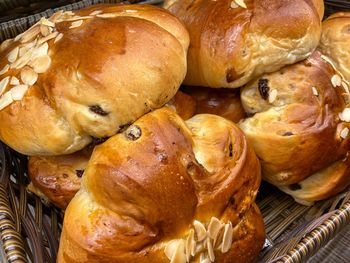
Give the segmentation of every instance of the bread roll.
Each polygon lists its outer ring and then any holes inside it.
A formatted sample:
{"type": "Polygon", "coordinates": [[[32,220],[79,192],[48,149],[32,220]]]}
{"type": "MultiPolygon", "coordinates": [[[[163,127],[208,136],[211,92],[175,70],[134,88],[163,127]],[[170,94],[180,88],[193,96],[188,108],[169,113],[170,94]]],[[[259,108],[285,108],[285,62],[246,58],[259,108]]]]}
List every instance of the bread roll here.
{"type": "Polygon", "coordinates": [[[185,87],[184,92],[191,95],[196,102],[196,108],[195,113],[200,114],[205,113],[217,115],[225,118],[235,123],[239,122],[242,119],[246,116],[243,108],[241,103],[239,90],[219,89],[204,88],[192,87],[185,87]]]}
{"type": "Polygon", "coordinates": [[[37,156],[29,158],[28,167],[28,174],[31,180],[31,182],[27,189],[41,197],[48,202],[50,202],[62,209],[65,209],[72,198],[80,188],[81,178],[92,153],[92,147],[88,147],[81,151],[69,155],[57,156],[45,156],[39,157],[37,156]]]}
{"type": "Polygon", "coordinates": [[[262,218],[254,202],[260,183],[260,166],[254,152],[247,142],[241,130],[231,122],[215,115],[197,115],[185,122],[171,110],[165,107],[143,116],[121,134],[115,135],[104,143],[96,147],[88,164],[82,182],[82,187],[73,199],[66,210],[58,255],[58,262],[114,262],[198,262],[199,258],[217,262],[254,262],[264,242],[264,228],[262,218]]]}
{"type": "Polygon", "coordinates": [[[340,72],[349,83],[350,79],[350,12],[343,12],[341,13],[336,13],[331,16],[326,20],[323,23],[322,35],[320,43],[320,48],[325,56],[327,56],[333,64],[340,72]]]}
{"type": "Polygon", "coordinates": [[[73,12],[58,12],[48,19],[43,18],[34,26],[14,39],[1,44],[0,61],[0,139],[16,150],[27,155],[53,155],[68,154],[80,150],[90,143],[93,137],[100,138],[112,136],[121,128],[153,109],[161,107],[173,97],[186,74],[186,54],[189,42],[188,33],[178,19],[161,8],[143,5],[100,5],[73,12]]]}
{"type": "MultiPolygon", "coordinates": [[[[257,81],[251,83],[242,90],[241,97],[243,105],[247,112],[253,116],[242,121],[240,126],[248,137],[261,161],[263,176],[267,181],[278,186],[286,186],[298,183],[302,181],[315,173],[329,173],[327,167],[347,156],[350,144],[349,133],[350,124],[344,120],[350,118],[349,112],[345,109],[348,92],[342,85],[344,81],[327,61],[323,59],[320,52],[316,51],[312,56],[304,61],[282,69],[277,72],[261,76],[257,81]]],[[[342,177],[350,175],[343,173],[342,177]]],[[[327,187],[333,187],[330,183],[327,187]]],[[[334,189],[333,193],[339,192],[334,189]]],[[[350,183],[349,178],[346,184],[350,183]]]]}
{"type": "Polygon", "coordinates": [[[190,95],[180,91],[178,91],[175,95],[166,105],[172,109],[184,120],[186,120],[190,118],[194,115],[195,115],[196,109],[196,103],[195,98],[194,98],[190,95]]]}
{"type": "Polygon", "coordinates": [[[184,83],[193,86],[203,86],[217,88],[237,88],[266,72],[273,72],[285,66],[307,58],[317,47],[321,33],[321,21],[323,17],[324,5],[323,0],[222,0],[218,1],[206,0],[165,0],[164,6],[181,19],[189,31],[191,41],[188,53],[188,71],[184,83]]]}

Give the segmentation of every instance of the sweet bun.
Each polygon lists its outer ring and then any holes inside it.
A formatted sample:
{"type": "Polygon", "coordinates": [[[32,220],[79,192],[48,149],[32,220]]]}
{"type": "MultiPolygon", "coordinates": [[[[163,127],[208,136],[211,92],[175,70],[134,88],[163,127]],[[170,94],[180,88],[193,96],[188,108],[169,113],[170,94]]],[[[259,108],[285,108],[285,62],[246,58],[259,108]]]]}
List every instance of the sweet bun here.
{"type": "Polygon", "coordinates": [[[239,88],[261,74],[275,71],[285,66],[307,58],[317,47],[321,33],[321,21],[323,17],[324,7],[323,0],[249,0],[244,1],[226,0],[215,1],[209,0],[166,0],[164,6],[183,21],[189,32],[191,41],[188,53],[188,71],[184,83],[193,86],[203,86],[217,88],[239,88]]]}
{"type": "Polygon", "coordinates": [[[218,262],[254,262],[264,242],[264,228],[261,215],[254,202],[260,183],[260,165],[254,152],[247,142],[243,133],[235,124],[219,116],[203,114],[195,116],[185,122],[169,108],[165,107],[143,116],[123,132],[112,137],[104,143],[96,147],[88,164],[82,180],[82,187],[73,199],[66,210],[58,255],[58,262],[109,262],[198,262],[200,258],[218,262]]]}
{"type": "Polygon", "coordinates": [[[28,166],[28,174],[32,182],[28,185],[28,190],[38,195],[48,202],[52,203],[62,209],[65,209],[72,198],[80,188],[81,178],[92,153],[92,148],[88,147],[81,151],[69,155],[55,156],[29,157],[28,166]]]}
{"type": "Polygon", "coordinates": [[[329,58],[333,64],[343,75],[350,82],[350,12],[343,12],[341,13],[336,13],[332,15],[323,22],[322,36],[320,43],[320,48],[323,54],[329,58]]]}
{"type": "Polygon", "coordinates": [[[196,105],[196,100],[190,95],[186,93],[179,91],[175,94],[175,96],[165,105],[167,106],[174,110],[183,120],[186,120],[190,118],[194,115],[195,115],[196,109],[197,103],[196,105]]]}
{"type": "Polygon", "coordinates": [[[188,33],[178,19],[165,10],[154,6],[140,5],[99,5],[73,12],[58,12],[48,19],[43,18],[34,26],[14,39],[5,42],[1,45],[0,60],[0,139],[16,150],[27,155],[53,155],[68,154],[80,150],[90,143],[93,137],[100,138],[112,136],[119,130],[151,110],[161,107],[174,96],[186,73],[186,54],[189,43],[188,33]]]}
{"type": "Polygon", "coordinates": [[[237,123],[246,116],[240,100],[240,95],[239,90],[223,89],[218,89],[191,87],[185,87],[184,92],[192,96],[196,103],[196,108],[195,113],[200,114],[205,113],[217,115],[225,118],[233,122],[237,123]]]}
{"type": "MultiPolygon", "coordinates": [[[[249,84],[241,92],[242,103],[248,114],[253,115],[239,124],[252,144],[261,162],[264,179],[278,186],[286,186],[299,183],[312,175],[304,184],[310,186],[309,182],[316,178],[324,178],[329,174],[335,173],[343,183],[350,184],[349,173],[338,172],[338,167],[326,168],[347,157],[350,144],[349,123],[344,121],[350,117],[345,108],[348,93],[342,84],[346,82],[341,78],[329,63],[323,59],[321,52],[317,51],[309,58],[292,66],[286,67],[277,72],[261,76],[258,80],[249,84]]],[[[324,185],[326,189],[335,187],[331,182],[324,185]]],[[[338,192],[338,188],[334,188],[332,193],[338,192]]],[[[317,186],[313,190],[318,191],[317,186]]],[[[328,189],[329,193],[333,189],[328,189]]]]}

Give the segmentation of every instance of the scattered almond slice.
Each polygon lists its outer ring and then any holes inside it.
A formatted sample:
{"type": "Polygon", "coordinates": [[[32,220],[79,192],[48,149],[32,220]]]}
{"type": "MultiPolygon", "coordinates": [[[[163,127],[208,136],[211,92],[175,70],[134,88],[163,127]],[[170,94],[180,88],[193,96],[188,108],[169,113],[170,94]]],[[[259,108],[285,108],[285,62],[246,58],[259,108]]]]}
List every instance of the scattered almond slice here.
{"type": "Polygon", "coordinates": [[[4,41],[1,43],[0,50],[0,52],[5,50],[7,48],[13,43],[13,39],[8,39],[4,41]]]}
{"type": "Polygon", "coordinates": [[[345,128],[341,131],[340,136],[342,139],[346,139],[348,137],[349,133],[349,128],[345,127],[347,128],[345,128]]]}
{"type": "Polygon", "coordinates": [[[20,85],[20,82],[18,78],[14,76],[12,76],[10,81],[10,85],[20,85]]]}
{"type": "Polygon", "coordinates": [[[35,84],[38,78],[38,74],[31,68],[27,66],[22,69],[20,74],[22,82],[27,85],[31,85],[30,86],[35,84]]]}
{"type": "Polygon", "coordinates": [[[208,227],[208,231],[209,237],[213,239],[214,241],[216,240],[218,235],[220,231],[224,226],[224,225],[220,220],[215,217],[212,217],[208,227]]]}
{"type": "Polygon", "coordinates": [[[319,95],[317,90],[316,87],[312,87],[312,91],[315,96],[318,96],[319,95]]]}
{"type": "Polygon", "coordinates": [[[18,59],[12,64],[11,64],[10,68],[13,69],[20,69],[26,65],[28,64],[32,57],[33,53],[33,49],[29,49],[27,52],[18,59]]]}
{"type": "Polygon", "coordinates": [[[196,240],[195,242],[194,235],[194,231],[195,230],[191,229],[188,236],[187,236],[185,249],[186,259],[187,262],[190,262],[191,256],[195,256],[196,240]]]}
{"type": "Polygon", "coordinates": [[[270,92],[268,100],[271,105],[276,99],[278,94],[278,91],[275,89],[272,89],[270,92]]]}
{"type": "Polygon", "coordinates": [[[346,93],[350,93],[348,84],[344,81],[342,81],[341,85],[342,85],[346,93]]]}
{"type": "Polygon", "coordinates": [[[59,33],[56,38],[55,37],[54,43],[56,43],[60,40],[62,39],[63,35],[62,33],[59,33]]]}
{"type": "Polygon", "coordinates": [[[205,229],[204,225],[200,222],[196,220],[195,220],[193,224],[194,226],[197,238],[198,243],[199,242],[205,239],[207,235],[206,229],[205,229]]]}
{"type": "Polygon", "coordinates": [[[234,9],[239,7],[235,1],[236,0],[232,0],[231,4],[230,5],[231,8],[234,9]]]}
{"type": "Polygon", "coordinates": [[[52,28],[46,25],[42,25],[44,24],[40,25],[40,31],[43,36],[48,36],[51,32],[52,34],[52,28]]]}
{"type": "Polygon", "coordinates": [[[53,23],[53,22],[49,20],[44,17],[42,19],[41,17],[40,24],[43,25],[54,28],[55,27],[55,23],[53,23]]]}
{"type": "Polygon", "coordinates": [[[341,121],[348,122],[350,122],[350,108],[345,108],[340,114],[339,112],[339,117],[341,121]]]}
{"type": "Polygon", "coordinates": [[[228,252],[231,247],[232,243],[233,235],[233,230],[231,222],[229,222],[229,223],[225,225],[225,228],[223,237],[223,241],[221,247],[221,252],[224,253],[228,252]]]}
{"type": "Polygon", "coordinates": [[[23,43],[26,43],[30,41],[40,33],[40,26],[38,25],[36,25],[32,27],[26,31],[25,31],[21,37],[21,41],[19,42],[23,43]]]}
{"type": "Polygon", "coordinates": [[[71,26],[69,28],[71,29],[76,28],[81,26],[83,22],[83,20],[80,20],[72,22],[71,26]]]}
{"type": "Polygon", "coordinates": [[[19,50],[19,47],[14,48],[12,51],[11,51],[8,53],[7,58],[10,63],[12,63],[17,59],[19,50]]]}
{"type": "Polygon", "coordinates": [[[164,250],[165,255],[167,256],[170,261],[173,256],[175,252],[177,247],[180,240],[181,239],[177,239],[175,240],[171,240],[166,246],[164,250]]]}
{"type": "Polygon", "coordinates": [[[0,81],[0,95],[2,95],[6,88],[9,82],[10,77],[8,76],[6,77],[0,81]]]}
{"type": "Polygon", "coordinates": [[[39,57],[44,56],[48,54],[48,49],[49,47],[47,42],[45,42],[41,45],[38,44],[38,45],[33,51],[32,57],[33,59],[39,57]]]}
{"type": "Polygon", "coordinates": [[[101,10],[97,10],[93,11],[91,14],[90,12],[90,16],[94,16],[102,13],[104,12],[101,10]]]}
{"type": "Polygon", "coordinates": [[[62,16],[63,12],[63,10],[59,10],[59,11],[53,14],[48,20],[49,20],[53,23],[54,23],[62,16]]]}
{"type": "Polygon", "coordinates": [[[342,81],[341,77],[337,74],[336,74],[332,76],[331,80],[333,87],[337,87],[341,86],[342,82],[342,81]]]}
{"type": "Polygon", "coordinates": [[[33,68],[36,73],[43,73],[50,67],[51,63],[51,58],[47,55],[39,57],[38,57],[34,60],[29,63],[29,65],[33,68]]]}
{"type": "Polygon", "coordinates": [[[117,16],[116,14],[110,13],[104,13],[106,14],[103,14],[95,15],[100,18],[113,18],[117,16]]]}
{"type": "Polygon", "coordinates": [[[206,240],[206,244],[208,252],[208,255],[211,262],[214,262],[215,260],[215,256],[213,248],[213,246],[212,242],[210,238],[207,238],[206,240]]]}
{"type": "Polygon", "coordinates": [[[5,108],[10,105],[13,101],[11,94],[11,92],[9,91],[7,92],[0,97],[0,110],[1,110],[5,108]]]}
{"type": "Polygon", "coordinates": [[[245,2],[243,1],[245,0],[235,0],[236,4],[243,8],[247,8],[247,6],[245,2]]]}
{"type": "Polygon", "coordinates": [[[170,263],[186,263],[186,257],[184,249],[185,249],[185,243],[183,239],[180,239],[177,245],[175,252],[172,257],[170,263]]]}
{"type": "Polygon", "coordinates": [[[9,69],[10,68],[9,64],[7,64],[4,66],[5,67],[0,70],[0,75],[2,75],[6,73],[9,69]]]}
{"type": "Polygon", "coordinates": [[[25,94],[28,89],[28,85],[19,85],[15,86],[10,90],[12,98],[14,101],[21,100],[23,99],[21,98],[23,98],[25,94]]]}
{"type": "Polygon", "coordinates": [[[41,44],[46,42],[50,40],[51,39],[55,38],[59,33],[57,32],[52,32],[52,33],[38,40],[38,45],[42,45],[41,44]]]}

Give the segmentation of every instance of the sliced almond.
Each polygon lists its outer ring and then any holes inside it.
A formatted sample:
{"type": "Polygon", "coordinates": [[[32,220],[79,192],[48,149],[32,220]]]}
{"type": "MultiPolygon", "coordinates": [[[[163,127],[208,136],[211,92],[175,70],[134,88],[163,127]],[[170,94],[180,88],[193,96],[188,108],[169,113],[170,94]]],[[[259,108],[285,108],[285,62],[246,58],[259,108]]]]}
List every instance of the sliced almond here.
{"type": "Polygon", "coordinates": [[[236,4],[243,8],[247,8],[247,6],[245,2],[243,1],[245,0],[235,0],[236,4]]]}
{"type": "Polygon", "coordinates": [[[10,77],[8,76],[6,77],[0,81],[0,95],[2,95],[6,88],[9,82],[10,77]]]}
{"type": "Polygon", "coordinates": [[[83,20],[80,20],[72,22],[71,26],[69,28],[71,29],[76,28],[81,26],[83,22],[83,20]]]}
{"type": "Polygon", "coordinates": [[[206,229],[205,229],[204,225],[200,222],[196,220],[195,220],[193,224],[194,226],[197,238],[198,243],[199,242],[205,239],[207,235],[206,229]]]}
{"type": "Polygon", "coordinates": [[[185,243],[183,239],[180,239],[177,245],[175,252],[172,257],[170,263],[186,263],[185,247],[185,243]]]}
{"type": "Polygon", "coordinates": [[[185,249],[186,257],[186,261],[189,262],[190,262],[191,256],[195,256],[196,240],[195,242],[194,235],[194,231],[195,230],[191,229],[188,236],[187,236],[185,249]]]}
{"type": "Polygon", "coordinates": [[[199,263],[211,263],[210,259],[209,259],[207,254],[206,253],[202,253],[200,254],[199,263]]]}
{"type": "Polygon", "coordinates": [[[0,46],[0,52],[4,51],[4,50],[10,46],[13,42],[13,39],[8,39],[4,41],[3,41],[0,46]]]}
{"type": "Polygon", "coordinates": [[[28,85],[19,85],[15,86],[10,90],[12,98],[14,101],[21,100],[23,99],[21,98],[23,98],[25,94],[28,89],[28,85]]]}
{"type": "Polygon", "coordinates": [[[90,16],[94,16],[102,13],[104,12],[101,10],[97,10],[93,11],[91,14],[90,12],[90,16]]]}
{"type": "Polygon", "coordinates": [[[200,253],[206,250],[205,249],[203,242],[198,242],[196,243],[195,254],[196,254],[200,253]]]}
{"type": "Polygon", "coordinates": [[[62,16],[63,12],[63,10],[59,10],[59,11],[53,14],[49,19],[50,21],[54,23],[62,16]]]}
{"type": "Polygon", "coordinates": [[[331,80],[333,87],[337,87],[341,86],[342,82],[342,81],[341,77],[337,74],[336,74],[332,76],[331,80]]]}
{"type": "Polygon", "coordinates": [[[344,81],[342,81],[342,84],[341,84],[344,89],[346,93],[350,93],[348,84],[344,81]]]}
{"type": "Polygon", "coordinates": [[[135,13],[139,11],[135,10],[132,10],[128,9],[124,11],[127,13],[135,13]]]}
{"type": "Polygon", "coordinates": [[[169,241],[164,250],[165,255],[167,256],[169,260],[171,260],[178,246],[178,244],[180,240],[181,239],[176,239],[178,240],[173,240],[169,241]]]}
{"type": "Polygon", "coordinates": [[[44,42],[44,43],[40,45],[38,43],[38,45],[33,51],[33,53],[32,58],[35,59],[33,58],[44,56],[48,54],[48,49],[49,47],[47,42],[44,42]]]}
{"type": "Polygon", "coordinates": [[[342,139],[346,139],[348,137],[349,133],[349,128],[345,127],[347,128],[345,128],[341,131],[340,136],[342,139]]]}
{"type": "Polygon", "coordinates": [[[56,38],[55,37],[54,43],[56,43],[60,40],[62,39],[63,35],[62,33],[59,33],[56,38]]]}
{"type": "Polygon", "coordinates": [[[215,241],[220,231],[224,226],[224,225],[220,220],[215,217],[212,217],[208,227],[208,231],[209,237],[215,241]]]}
{"type": "Polygon", "coordinates": [[[211,262],[214,262],[215,260],[215,256],[213,248],[212,240],[209,238],[206,239],[207,247],[208,255],[211,262]]]}
{"type": "Polygon", "coordinates": [[[44,17],[42,19],[41,17],[40,24],[43,25],[54,28],[55,27],[55,23],[49,20],[44,17]]]}
{"type": "Polygon", "coordinates": [[[339,117],[341,121],[348,122],[350,122],[350,108],[345,108],[340,114],[339,112],[339,117]]]}
{"type": "Polygon", "coordinates": [[[13,69],[20,69],[26,65],[28,64],[32,57],[33,51],[35,49],[29,49],[28,51],[13,63],[10,67],[13,69]]]}
{"type": "Polygon", "coordinates": [[[41,33],[43,36],[48,36],[51,32],[52,34],[52,28],[46,25],[42,25],[44,24],[40,25],[40,29],[41,33]]]}
{"type": "Polygon", "coordinates": [[[223,239],[221,246],[221,252],[224,253],[228,252],[230,249],[232,244],[233,236],[233,228],[231,222],[227,223],[229,224],[225,224],[225,228],[224,232],[223,239]]]}
{"type": "Polygon", "coordinates": [[[35,38],[40,32],[40,26],[38,25],[36,25],[32,27],[26,31],[25,31],[21,37],[21,41],[19,42],[23,43],[26,43],[33,40],[33,38],[35,38]]]}
{"type": "Polygon", "coordinates": [[[111,13],[106,13],[104,14],[103,14],[95,15],[100,18],[114,18],[118,15],[111,13]]]}
{"type": "Polygon", "coordinates": [[[20,82],[18,78],[14,76],[12,76],[10,80],[10,85],[20,85],[20,82]]]}
{"type": "Polygon", "coordinates": [[[235,0],[233,0],[230,5],[230,7],[234,9],[240,7],[236,4],[235,0]]]}
{"type": "Polygon", "coordinates": [[[37,57],[35,60],[31,61],[29,65],[33,68],[36,73],[43,73],[50,67],[51,63],[51,58],[47,55],[45,56],[37,57]]]}
{"type": "Polygon", "coordinates": [[[17,59],[19,50],[19,47],[14,48],[12,51],[11,51],[8,53],[7,58],[10,63],[12,63],[17,59]]]}
{"type": "Polygon", "coordinates": [[[5,67],[0,70],[0,75],[2,75],[6,73],[9,69],[10,68],[9,64],[7,64],[4,66],[5,67]]]}
{"type": "Polygon", "coordinates": [[[71,22],[76,21],[78,22],[80,20],[85,20],[94,18],[94,16],[77,16],[75,17],[70,18],[66,19],[65,18],[65,22],[71,22]]]}
{"type": "Polygon", "coordinates": [[[271,105],[276,99],[278,94],[278,92],[276,89],[272,89],[269,94],[269,96],[268,100],[271,105]]]}
{"type": "Polygon", "coordinates": [[[57,32],[53,32],[46,36],[38,40],[38,45],[42,45],[41,44],[46,42],[56,37],[59,33],[56,31],[57,32]]]}
{"type": "Polygon", "coordinates": [[[22,82],[27,85],[31,85],[30,86],[35,84],[38,78],[38,75],[31,67],[27,66],[22,69],[20,74],[22,82]]]}
{"type": "Polygon", "coordinates": [[[6,107],[12,103],[13,101],[11,94],[11,92],[9,91],[7,92],[0,97],[0,110],[4,109],[6,107]]]}
{"type": "Polygon", "coordinates": [[[312,91],[315,96],[318,96],[319,95],[317,89],[314,87],[312,87],[312,91]]]}

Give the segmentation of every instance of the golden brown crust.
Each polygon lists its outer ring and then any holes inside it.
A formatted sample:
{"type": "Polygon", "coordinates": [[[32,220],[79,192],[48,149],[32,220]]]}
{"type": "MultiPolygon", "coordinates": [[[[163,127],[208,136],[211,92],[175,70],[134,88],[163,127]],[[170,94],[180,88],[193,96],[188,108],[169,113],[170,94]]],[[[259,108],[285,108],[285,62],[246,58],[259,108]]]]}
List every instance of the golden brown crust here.
{"type": "MultiPolygon", "coordinates": [[[[28,88],[23,98],[0,110],[0,139],[18,151],[28,155],[55,155],[71,153],[81,149],[91,142],[92,137],[102,138],[114,135],[124,125],[132,122],[149,111],[163,106],[176,92],[186,73],[186,54],[189,41],[188,33],[178,19],[165,10],[154,6],[138,5],[99,5],[78,11],[74,14],[66,13],[49,21],[44,19],[30,31],[3,45],[0,54],[0,71],[9,64],[12,68],[17,62],[26,57],[27,53],[33,57],[22,69],[10,69],[0,76],[0,81],[11,75],[11,79],[4,92],[12,97],[13,85],[17,80],[12,80],[12,76],[16,76],[20,83],[24,82],[22,72],[25,68],[32,73],[26,78],[35,83],[20,88],[28,88]],[[38,33],[39,40],[35,42],[34,38],[26,42],[29,34],[38,27],[52,30],[55,37],[45,42],[45,37],[38,33]],[[49,60],[49,67],[41,74],[42,58],[49,60]],[[44,25],[55,21],[54,27],[44,25]],[[26,54],[27,45],[33,45],[26,54]],[[22,49],[15,49],[20,45],[22,49]]],[[[0,107],[6,98],[0,98],[0,107]]]]}
{"type": "Polygon", "coordinates": [[[242,102],[247,112],[254,115],[244,120],[240,125],[249,139],[261,161],[264,179],[276,185],[290,185],[301,181],[320,170],[345,157],[349,148],[349,124],[340,120],[339,115],[344,110],[347,93],[343,87],[339,86],[335,88],[332,83],[336,74],[331,65],[321,58],[321,53],[316,51],[311,57],[302,62],[282,69],[278,72],[262,76],[259,80],[248,85],[241,93],[242,102]]]}
{"type": "Polygon", "coordinates": [[[219,89],[215,89],[200,87],[185,87],[184,92],[191,95],[196,102],[196,107],[195,114],[202,114],[204,113],[217,115],[225,118],[235,123],[239,122],[239,121],[245,117],[245,112],[241,103],[240,99],[240,95],[238,90],[219,89]]]}
{"type": "Polygon", "coordinates": [[[81,178],[92,152],[92,148],[87,148],[83,150],[70,155],[60,156],[56,156],[30,157],[28,164],[28,171],[32,184],[31,189],[33,189],[35,193],[42,197],[44,196],[51,202],[62,209],[65,209],[72,198],[80,188],[81,178]]]}
{"type": "Polygon", "coordinates": [[[337,69],[341,72],[348,82],[350,82],[350,12],[340,12],[332,15],[326,20],[323,22],[322,35],[320,43],[320,48],[324,54],[332,60],[337,69]]]}
{"type": "Polygon", "coordinates": [[[298,202],[306,205],[305,201],[311,205],[313,202],[323,200],[340,193],[347,188],[350,184],[350,158],[347,157],[343,160],[338,161],[324,169],[319,171],[302,181],[297,184],[292,185],[288,186],[284,186],[280,187],[281,190],[291,195],[298,202]]]}
{"type": "MultiPolygon", "coordinates": [[[[252,247],[251,256],[240,262],[248,262],[257,256],[263,234],[263,227],[260,215],[252,208],[260,182],[260,166],[253,150],[247,143],[241,130],[229,121],[214,115],[197,115],[184,123],[172,110],[164,108],[148,114],[139,119],[122,134],[115,135],[104,143],[96,147],[84,175],[81,189],[73,199],[66,211],[58,258],[58,262],[170,262],[163,250],[171,240],[185,238],[195,219],[207,224],[214,216],[226,223],[230,220],[234,227],[242,222],[242,232],[237,230],[242,236],[242,252],[252,247]],[[241,233],[257,233],[259,242],[249,245],[252,236],[246,237],[241,233]],[[256,225],[255,231],[251,224],[256,225]],[[240,218],[247,218],[247,222],[240,218]]],[[[239,254],[237,243],[233,243],[229,253],[239,254]]],[[[223,257],[222,262],[228,261],[223,257]]]]}
{"type": "Polygon", "coordinates": [[[178,16],[184,23],[190,34],[191,41],[188,53],[188,71],[184,83],[193,86],[202,86],[218,88],[236,88],[242,86],[254,78],[266,72],[273,72],[288,64],[292,64],[309,56],[317,46],[320,38],[321,30],[321,22],[323,14],[323,0],[300,0],[296,1],[284,0],[245,0],[246,8],[240,7],[232,0],[213,1],[209,0],[166,0],[165,7],[178,16]]]}
{"type": "Polygon", "coordinates": [[[194,98],[188,94],[184,93],[185,92],[178,91],[175,95],[166,105],[172,109],[184,120],[186,120],[192,117],[196,112],[196,108],[197,104],[195,98],[194,98]]]}

